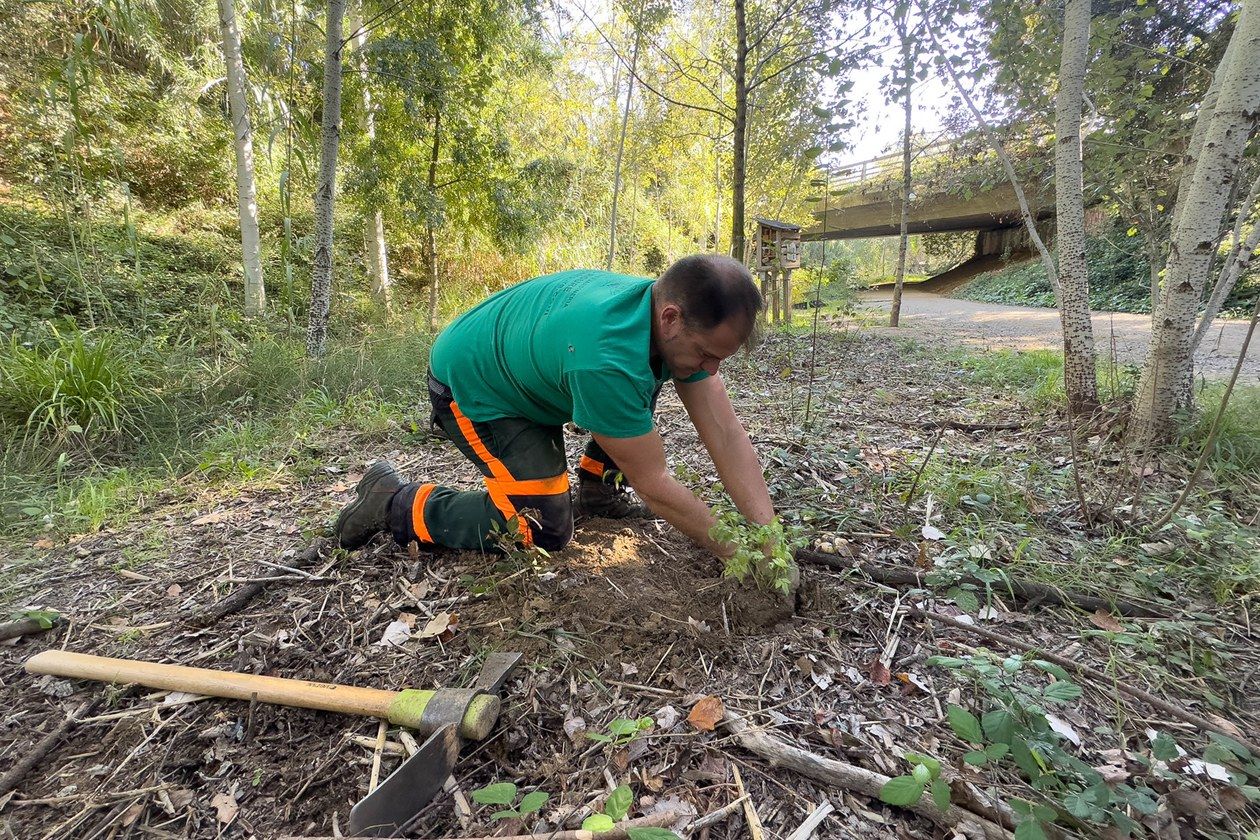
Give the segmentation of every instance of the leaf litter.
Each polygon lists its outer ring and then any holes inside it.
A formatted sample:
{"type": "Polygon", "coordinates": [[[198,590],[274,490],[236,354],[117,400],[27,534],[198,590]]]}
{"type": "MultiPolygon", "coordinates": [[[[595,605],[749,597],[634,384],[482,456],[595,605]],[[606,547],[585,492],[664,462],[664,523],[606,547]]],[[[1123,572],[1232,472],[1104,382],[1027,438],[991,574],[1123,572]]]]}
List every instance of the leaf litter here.
{"type": "MultiPolygon", "coordinates": [[[[242,585],[234,580],[283,574],[254,560],[285,563],[304,547],[297,534],[336,515],[369,457],[389,457],[407,473],[476,487],[474,472],[450,446],[419,444],[402,452],[386,435],[329,434],[319,445],[336,472],[216,497],[207,489],[189,504],[176,488],[159,495],[146,516],[59,547],[6,596],[13,603],[52,603],[76,625],[69,650],[384,689],[468,685],[485,650],[521,650],[527,663],[505,685],[501,723],[483,744],[466,747],[454,775],[463,792],[505,781],[550,793],[537,826],[576,825],[616,779],[636,792],[631,817],[671,808],[706,814],[735,799],[731,768],[736,762],[767,831],[786,837],[826,798],[837,806],[818,831],[825,837],[934,837],[934,826],[905,810],[809,780],[742,752],[722,731],[721,714],[736,711],[806,751],[891,776],[905,772],[901,752],[919,751],[965,769],[942,708],[965,699],[946,673],[924,666],[927,656],[971,650],[977,639],[896,617],[906,595],[844,573],[808,567],[795,606],[724,580],[717,565],[667,527],[593,520],[581,523],[573,545],[547,562],[543,575],[492,555],[404,551],[381,540],[328,566],[318,578],[271,582],[247,608],[198,631],[181,621],[242,585]],[[627,744],[599,744],[584,736],[612,719],[653,721],[627,744]],[[158,529],[168,538],[167,549],[135,573],[126,561],[158,529]],[[88,625],[141,628],[172,622],[154,630],[94,631],[88,625]]],[[[222,699],[166,706],[142,689],[115,697],[111,715],[82,725],[19,786],[19,799],[67,797],[65,802],[0,809],[0,825],[16,836],[37,836],[60,824],[67,838],[109,834],[111,821],[156,836],[330,834],[365,790],[373,751],[346,737],[375,741],[375,720],[222,699]],[[78,816],[85,802],[131,789],[136,801],[78,816]]],[[[935,432],[911,426],[921,413],[954,409],[975,420],[974,389],[951,366],[927,354],[907,354],[891,340],[848,338],[822,344],[812,430],[798,427],[808,343],[774,334],[752,360],[732,360],[734,398],[761,453],[778,508],[808,517],[813,534],[839,556],[913,568],[945,551],[952,522],[939,508],[926,528],[917,503],[906,515],[900,539],[881,531],[877,487],[918,468],[935,432]],[[897,396],[932,381],[932,403],[897,396]]],[[[103,687],[82,681],[38,680],[19,671],[25,657],[63,641],[59,634],[0,649],[8,677],[0,689],[8,717],[0,721],[0,753],[11,761],[103,687]]],[[[1131,636],[1115,618],[1056,610],[1001,611],[988,606],[1030,643],[1102,666],[1110,653],[1097,631],[1131,636]]],[[[1107,759],[1118,737],[1105,687],[1088,686],[1084,699],[1053,721],[1080,756],[1120,782],[1136,766],[1131,758],[1107,759]]],[[[981,459],[996,449],[1026,459],[1068,450],[1060,434],[947,432],[935,457],[981,459]]],[[[1229,770],[1194,753],[1167,765],[1243,825],[1257,807],[1221,776],[1229,770]]],[[[672,459],[700,488],[717,479],[673,397],[665,396],[660,417],[672,459]]],[[[488,811],[475,807],[467,826],[444,795],[420,815],[417,836],[472,836],[489,827],[488,811]]],[[[1256,669],[1256,647],[1210,625],[1199,625],[1240,676],[1256,669]]],[[[1240,677],[1243,704],[1226,704],[1241,731],[1260,731],[1240,677]]],[[[739,811],[710,829],[713,838],[736,838],[746,831],[739,811]]],[[[994,393],[983,409],[1006,420],[1023,410],[994,393]]],[[[1188,828],[1211,818],[1211,811],[1176,816],[1188,828]]],[[[1129,726],[1125,755],[1142,753],[1129,726]]],[[[387,750],[382,775],[403,757],[387,750]]],[[[1172,554],[1162,540],[1150,554],[1172,554]]],[[[1159,721],[1139,705],[1130,712],[1159,721]]],[[[566,440],[575,457],[583,441],[566,440]]],[[[999,540],[992,554],[1010,556],[999,540]]]]}

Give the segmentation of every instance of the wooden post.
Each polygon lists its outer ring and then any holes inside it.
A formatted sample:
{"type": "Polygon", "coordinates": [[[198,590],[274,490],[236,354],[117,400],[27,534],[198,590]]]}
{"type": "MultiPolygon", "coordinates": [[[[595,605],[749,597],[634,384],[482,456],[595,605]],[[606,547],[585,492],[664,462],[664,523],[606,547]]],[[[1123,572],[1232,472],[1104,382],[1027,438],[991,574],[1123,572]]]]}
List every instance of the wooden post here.
{"type": "Polygon", "coordinates": [[[771,289],[768,270],[759,271],[761,293],[764,305],[763,317],[768,321],[770,320],[771,306],[771,289]]]}
{"type": "Polygon", "coordinates": [[[791,275],[792,271],[790,268],[782,269],[782,289],[784,316],[784,321],[789,327],[793,322],[792,293],[791,275]]]}

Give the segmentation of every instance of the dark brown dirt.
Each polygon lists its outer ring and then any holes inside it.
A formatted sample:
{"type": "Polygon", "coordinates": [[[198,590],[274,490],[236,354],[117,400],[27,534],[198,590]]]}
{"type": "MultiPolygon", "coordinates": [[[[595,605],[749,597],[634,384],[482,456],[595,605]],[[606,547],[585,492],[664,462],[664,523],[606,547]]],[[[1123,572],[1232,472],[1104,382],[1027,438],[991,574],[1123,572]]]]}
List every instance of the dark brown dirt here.
{"type": "MultiPolygon", "coordinates": [[[[263,480],[220,487],[195,474],[139,504],[132,521],[11,553],[0,570],[12,584],[0,603],[5,610],[45,604],[63,611],[66,626],[0,648],[0,768],[7,767],[88,697],[109,696],[97,719],[81,725],[0,804],[0,839],[273,838],[288,833],[331,835],[366,790],[372,751],[351,738],[374,739],[376,720],[216,699],[171,706],[163,693],[139,689],[128,695],[92,683],[31,677],[20,666],[32,653],[51,648],[388,689],[467,685],[487,651],[522,651],[526,659],[505,688],[501,723],[484,743],[466,746],[455,774],[463,793],[500,780],[552,794],[539,817],[543,828],[575,824],[606,796],[608,778],[634,787],[636,815],[669,801],[707,813],[736,798],[732,769],[739,768],[770,837],[787,837],[825,798],[836,806],[818,837],[929,838],[936,831],[907,812],[804,779],[743,752],[721,733],[700,732],[685,721],[697,700],[710,694],[799,747],[892,776],[905,771],[902,749],[936,754],[956,773],[970,773],[940,711],[956,681],[924,661],[936,651],[965,651],[976,639],[908,619],[898,607],[919,597],[874,585],[857,574],[805,568],[796,616],[781,601],[722,578],[717,564],[666,526],[594,520],[580,525],[574,544],[536,567],[519,559],[455,552],[415,558],[383,539],[352,555],[328,554],[305,578],[278,570],[331,520],[368,460],[388,456],[411,474],[472,486],[473,471],[450,446],[344,433],[318,441],[319,466],[298,479],[295,467],[263,480]],[[280,577],[243,610],[199,631],[182,621],[258,577],[280,577]],[[607,747],[587,738],[617,719],[645,717],[657,723],[629,744],[607,747]],[[459,615],[450,637],[420,638],[427,621],[445,612],[459,615]],[[377,644],[397,619],[414,623],[413,637],[394,648],[377,644]],[[887,658],[892,676],[872,664],[887,658]]],[[[907,355],[888,341],[846,341],[822,348],[812,426],[799,425],[808,343],[772,336],[755,361],[738,361],[727,381],[764,461],[775,502],[827,537],[846,536],[853,556],[889,564],[915,564],[921,543],[880,530],[881,517],[923,519],[920,503],[904,514],[895,485],[919,467],[935,433],[885,420],[905,415],[1007,420],[1026,417],[999,393],[979,393],[951,367],[907,355]]],[[[1104,667],[1115,652],[1083,615],[1061,610],[1022,614],[1000,605],[1003,631],[1104,667]]],[[[1067,451],[1059,433],[1033,425],[1001,435],[946,433],[935,455],[979,462],[1000,450],[1006,458],[1044,458],[1067,451]]],[[[666,399],[659,418],[670,456],[686,483],[708,494],[715,475],[677,401],[666,399]]],[[[495,830],[485,806],[462,822],[445,795],[426,808],[416,837],[479,836],[495,830]]],[[[1086,698],[1062,713],[1082,733],[1115,724],[1116,707],[1103,687],[1087,687],[1086,698]]],[[[1125,674],[1191,704],[1201,703],[1203,678],[1179,672],[1187,687],[1155,683],[1146,659],[1124,655],[1125,674]]],[[[1254,645],[1222,623],[1210,639],[1241,676],[1254,667],[1254,645]]],[[[1082,757],[1098,763],[1097,743],[1141,743],[1144,709],[1126,709],[1125,736],[1096,737],[1082,757]]],[[[742,815],[713,828],[712,840],[746,837],[742,815]]],[[[1041,561],[1074,568],[1071,552],[1047,548],[1041,561]]],[[[1247,728],[1256,716],[1232,702],[1223,712],[1247,728]]]]}

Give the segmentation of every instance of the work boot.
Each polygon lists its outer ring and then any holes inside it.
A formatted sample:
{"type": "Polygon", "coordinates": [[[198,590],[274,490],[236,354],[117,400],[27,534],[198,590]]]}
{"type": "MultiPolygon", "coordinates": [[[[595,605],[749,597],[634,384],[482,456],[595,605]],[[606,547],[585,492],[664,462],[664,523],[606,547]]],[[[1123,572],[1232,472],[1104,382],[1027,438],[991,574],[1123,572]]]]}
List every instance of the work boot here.
{"type": "Polygon", "coordinates": [[[405,481],[388,461],[379,461],[371,466],[357,485],[355,499],[340,512],[335,525],[335,531],[341,548],[349,550],[357,549],[368,543],[373,536],[387,528],[390,502],[396,493],[405,486],[405,481]]]}
{"type": "Polygon", "coordinates": [[[624,485],[616,483],[608,483],[593,477],[589,479],[583,476],[579,478],[576,506],[576,515],[581,518],[600,517],[615,519],[651,519],[656,518],[647,506],[637,502],[628,489],[624,485]]]}

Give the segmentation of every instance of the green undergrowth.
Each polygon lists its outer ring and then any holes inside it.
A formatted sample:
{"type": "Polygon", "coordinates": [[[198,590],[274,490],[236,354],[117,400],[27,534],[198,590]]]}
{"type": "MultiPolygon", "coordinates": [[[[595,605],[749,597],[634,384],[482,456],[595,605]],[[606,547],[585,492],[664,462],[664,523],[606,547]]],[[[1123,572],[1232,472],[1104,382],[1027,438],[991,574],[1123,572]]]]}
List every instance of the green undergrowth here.
{"type": "MultiPolygon", "coordinates": [[[[932,396],[935,402],[954,403],[967,419],[990,421],[1025,419],[1046,423],[1048,432],[1009,438],[999,433],[989,448],[950,432],[924,466],[920,452],[882,482],[885,495],[875,497],[874,521],[913,541],[921,542],[930,499],[930,538],[924,543],[943,575],[941,591],[953,589],[958,577],[990,570],[1015,578],[1106,595],[1193,600],[1226,606],[1260,589],[1260,530],[1253,518],[1260,499],[1260,387],[1235,388],[1200,483],[1168,525],[1154,531],[1152,525],[1180,492],[1207,438],[1224,390],[1219,383],[1199,388],[1195,415],[1182,418],[1180,438],[1154,462],[1126,449],[1121,432],[1125,409],[1134,389],[1137,370],[1100,368],[1100,387],[1108,417],[1100,430],[1091,428],[1079,443],[1077,464],[1067,443],[1061,361],[1053,351],[998,352],[938,351],[903,342],[898,355],[907,361],[939,361],[960,377],[961,396],[943,382],[932,396]],[[1079,510],[1078,477],[1095,523],[1086,531],[1079,510]],[[903,502],[914,486],[914,504],[908,510],[903,502]]],[[[972,591],[960,595],[973,609],[984,594],[972,591]]],[[[894,388],[886,412],[898,411],[894,388]]]]}
{"type": "MultiPolygon", "coordinates": [[[[1089,268],[1091,310],[1136,313],[1150,313],[1150,275],[1140,235],[1129,236],[1125,230],[1119,229],[1086,239],[1086,256],[1089,268]]],[[[998,304],[1033,306],[1056,308],[1055,297],[1041,260],[1034,258],[979,275],[952,293],[953,297],[998,304]]],[[[1254,273],[1240,281],[1225,302],[1221,315],[1232,317],[1246,317],[1260,292],[1260,277],[1254,273]]]]}
{"type": "Polygon", "coordinates": [[[361,337],[335,338],[323,359],[308,360],[300,337],[261,337],[207,353],[187,344],[172,346],[103,329],[53,333],[45,340],[25,346],[14,342],[0,349],[0,446],[0,502],[5,517],[19,530],[73,532],[120,524],[143,497],[194,476],[204,481],[255,484],[288,476],[303,477],[318,470],[322,436],[336,428],[366,435],[405,432],[419,417],[416,408],[424,399],[423,371],[429,343],[427,334],[382,327],[361,337]]]}

